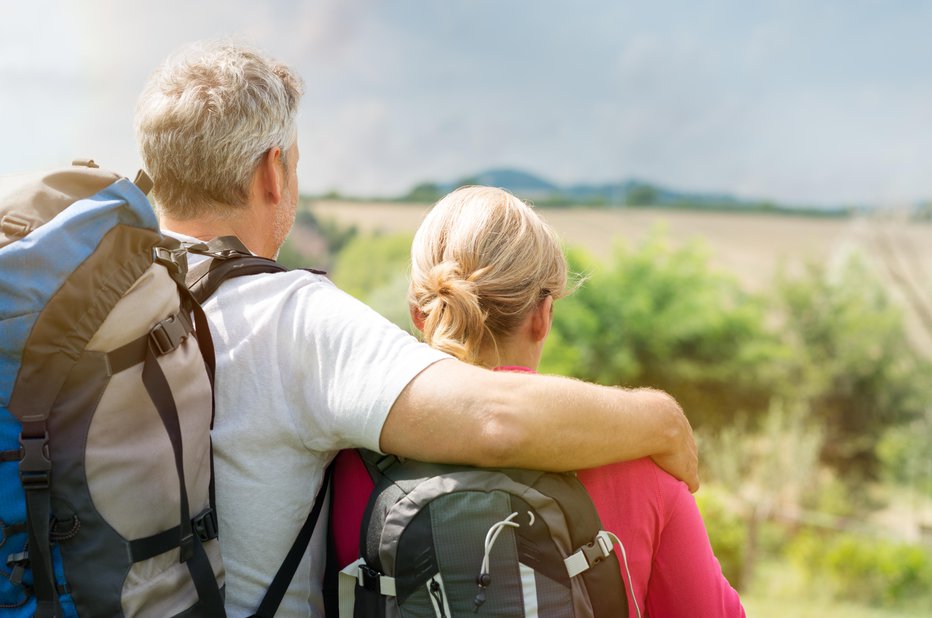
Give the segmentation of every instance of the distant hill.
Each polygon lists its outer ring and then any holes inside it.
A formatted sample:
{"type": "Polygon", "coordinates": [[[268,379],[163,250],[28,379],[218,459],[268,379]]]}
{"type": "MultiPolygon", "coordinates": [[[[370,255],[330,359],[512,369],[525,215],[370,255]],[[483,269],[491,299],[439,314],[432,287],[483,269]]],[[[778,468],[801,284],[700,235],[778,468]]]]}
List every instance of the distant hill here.
{"type": "Polygon", "coordinates": [[[469,185],[482,185],[506,188],[513,193],[525,195],[544,195],[560,191],[560,187],[553,183],[527,172],[511,169],[492,169],[470,177],[466,177],[454,182],[446,183],[442,185],[446,192],[460,186],[469,185]]]}
{"type": "Polygon", "coordinates": [[[822,216],[843,216],[860,207],[839,206],[835,207],[778,204],[767,200],[752,200],[742,199],[726,193],[699,193],[678,191],[652,183],[634,179],[616,182],[561,185],[526,171],[504,168],[488,170],[452,181],[440,182],[423,182],[412,188],[407,194],[398,197],[397,201],[433,202],[457,187],[478,184],[498,187],[506,189],[522,198],[532,200],[535,204],[545,206],[664,207],[669,208],[774,212],[784,212],[822,216]]]}

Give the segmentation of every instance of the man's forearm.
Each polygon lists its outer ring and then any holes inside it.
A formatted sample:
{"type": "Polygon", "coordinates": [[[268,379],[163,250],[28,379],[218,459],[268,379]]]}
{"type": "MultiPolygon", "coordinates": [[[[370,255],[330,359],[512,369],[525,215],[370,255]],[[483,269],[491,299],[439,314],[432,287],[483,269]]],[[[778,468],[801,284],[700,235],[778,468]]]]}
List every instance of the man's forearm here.
{"type": "Polygon", "coordinates": [[[490,372],[453,361],[442,361],[428,368],[407,387],[394,406],[382,431],[381,447],[386,451],[417,459],[486,466],[507,466],[554,470],[576,470],[650,455],[665,470],[686,482],[693,491],[698,487],[696,447],[690,426],[678,404],[668,394],[650,389],[622,389],[599,386],[561,377],[490,372]]]}

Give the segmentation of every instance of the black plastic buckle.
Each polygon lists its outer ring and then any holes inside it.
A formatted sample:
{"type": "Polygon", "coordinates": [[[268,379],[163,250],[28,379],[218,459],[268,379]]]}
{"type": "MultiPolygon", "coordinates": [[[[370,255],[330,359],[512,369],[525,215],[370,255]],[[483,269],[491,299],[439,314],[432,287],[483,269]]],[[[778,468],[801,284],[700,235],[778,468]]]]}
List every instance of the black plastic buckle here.
{"type": "Polygon", "coordinates": [[[372,592],[381,593],[381,584],[380,580],[381,574],[367,565],[361,564],[358,570],[359,576],[358,581],[362,588],[372,592]]]}
{"type": "Polygon", "coordinates": [[[150,339],[155,347],[156,352],[160,356],[168,353],[174,350],[187,338],[189,331],[180,316],[182,314],[177,314],[164,319],[154,326],[150,332],[150,339]]]}
{"type": "Polygon", "coordinates": [[[29,566],[29,554],[27,550],[19,553],[10,554],[6,561],[7,566],[11,568],[9,576],[9,580],[13,585],[18,586],[22,584],[25,569],[29,566]]]}
{"type": "Polygon", "coordinates": [[[21,482],[24,490],[43,490],[49,488],[51,464],[48,443],[48,434],[46,433],[41,437],[31,438],[20,435],[20,442],[22,449],[22,457],[19,465],[21,482]]]}
{"type": "Polygon", "coordinates": [[[192,527],[194,532],[202,542],[218,538],[218,530],[217,515],[212,509],[208,508],[197,516],[192,521],[192,527]]]}

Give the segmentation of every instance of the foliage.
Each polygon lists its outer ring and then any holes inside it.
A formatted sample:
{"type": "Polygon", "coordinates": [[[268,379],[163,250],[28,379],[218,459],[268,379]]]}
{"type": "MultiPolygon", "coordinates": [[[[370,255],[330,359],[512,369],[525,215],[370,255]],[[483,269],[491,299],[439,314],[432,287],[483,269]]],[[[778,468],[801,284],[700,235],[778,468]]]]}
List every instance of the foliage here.
{"type": "Polygon", "coordinates": [[[723,574],[735,590],[742,591],[748,583],[743,579],[745,555],[747,544],[747,529],[741,518],[735,514],[733,510],[727,507],[723,495],[705,486],[695,497],[709,536],[713,551],[721,566],[723,574]]]}
{"type": "Polygon", "coordinates": [[[293,269],[302,267],[306,265],[306,261],[303,255],[296,246],[294,241],[289,236],[280,249],[276,260],[288,268],[293,269]]]}
{"type": "Polygon", "coordinates": [[[807,494],[817,489],[819,454],[823,439],[820,429],[811,417],[811,413],[804,403],[789,404],[775,398],[756,429],[751,431],[745,422],[739,422],[719,430],[713,437],[703,440],[705,465],[712,478],[730,488],[744,506],[744,511],[765,518],[770,518],[779,510],[797,510],[807,494]]]}
{"type": "Polygon", "coordinates": [[[646,184],[637,184],[629,190],[625,198],[625,204],[635,206],[649,206],[657,203],[658,193],[654,187],[646,184]]]}
{"type": "Polygon", "coordinates": [[[783,392],[808,399],[826,433],[821,459],[840,471],[853,484],[878,477],[876,446],[885,429],[918,418],[930,403],[929,364],[913,353],[907,341],[900,312],[890,301],[880,283],[862,260],[853,255],[832,271],[826,265],[810,264],[805,275],[796,279],[781,278],[777,283],[774,303],[782,319],[781,338],[791,352],[785,359],[786,378],[776,384],[783,392]]]}
{"type": "Polygon", "coordinates": [[[366,303],[403,328],[410,328],[407,303],[408,266],[412,236],[407,234],[379,235],[355,235],[346,245],[334,264],[332,278],[340,288],[366,303]]]}
{"type": "Polygon", "coordinates": [[[745,542],[740,564],[740,582],[751,582],[761,553],[767,550],[766,525],[778,515],[794,517],[806,496],[817,489],[819,458],[822,436],[817,426],[812,423],[809,411],[802,402],[792,405],[775,399],[756,430],[750,430],[743,421],[721,429],[715,435],[702,440],[705,464],[710,476],[732,492],[734,517],[745,527],[745,542]]]}
{"type": "Polygon", "coordinates": [[[658,232],[639,248],[632,250],[620,246],[607,266],[591,262],[583,253],[569,252],[572,268],[590,273],[588,281],[570,297],[555,304],[553,330],[542,361],[542,369],[604,384],[647,385],[667,390],[681,402],[695,426],[726,424],[739,412],[753,413],[766,407],[770,390],[768,369],[781,352],[764,328],[764,306],[741,290],[736,281],[711,269],[705,249],[697,243],[674,249],[658,232]]]}
{"type": "Polygon", "coordinates": [[[932,434],[932,405],[926,409],[924,416],[906,424],[894,427],[886,431],[878,443],[876,450],[886,481],[915,488],[932,498],[932,448],[929,447],[932,434]]]}
{"type": "Polygon", "coordinates": [[[410,202],[414,202],[433,203],[443,197],[443,191],[437,184],[427,182],[419,184],[412,188],[406,195],[401,198],[401,201],[410,202]]]}
{"type": "Polygon", "coordinates": [[[786,551],[790,559],[805,575],[809,582],[828,582],[835,597],[882,605],[894,605],[921,597],[929,598],[929,591],[932,586],[932,554],[920,547],[902,543],[866,538],[849,533],[833,533],[827,536],[807,531],[800,534],[791,542],[786,551]]]}
{"type": "Polygon", "coordinates": [[[288,268],[301,268],[311,266],[328,270],[332,268],[333,257],[339,254],[347,243],[359,233],[355,226],[344,226],[329,218],[320,219],[310,210],[308,198],[302,198],[301,204],[297,213],[294,228],[281,248],[277,260],[288,268]],[[296,240],[296,236],[303,232],[309,233],[321,239],[321,248],[314,250],[296,240]]]}

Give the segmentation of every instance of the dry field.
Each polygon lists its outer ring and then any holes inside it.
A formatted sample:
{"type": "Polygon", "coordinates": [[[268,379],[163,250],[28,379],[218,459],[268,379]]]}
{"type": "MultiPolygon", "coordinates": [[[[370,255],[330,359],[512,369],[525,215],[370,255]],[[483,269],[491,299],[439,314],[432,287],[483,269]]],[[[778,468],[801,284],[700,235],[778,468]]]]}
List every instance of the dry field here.
{"type": "MultiPolygon", "coordinates": [[[[616,243],[638,244],[658,226],[662,226],[670,240],[676,243],[699,241],[707,248],[715,266],[734,275],[749,289],[759,291],[772,283],[774,274],[782,268],[791,273],[801,268],[806,261],[837,263],[853,251],[863,254],[887,283],[891,296],[904,306],[909,331],[918,349],[932,356],[932,224],[909,222],[896,214],[842,219],[766,214],[708,212],[653,209],[542,209],[538,211],[558,232],[568,245],[581,247],[597,257],[608,257],[616,243]]],[[[316,215],[369,231],[413,233],[429,206],[420,204],[365,203],[323,200],[314,202],[311,208],[316,215]]]]}

